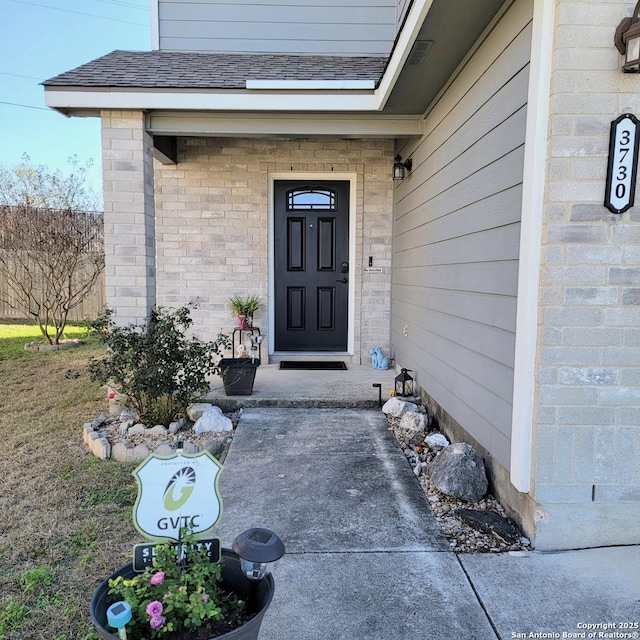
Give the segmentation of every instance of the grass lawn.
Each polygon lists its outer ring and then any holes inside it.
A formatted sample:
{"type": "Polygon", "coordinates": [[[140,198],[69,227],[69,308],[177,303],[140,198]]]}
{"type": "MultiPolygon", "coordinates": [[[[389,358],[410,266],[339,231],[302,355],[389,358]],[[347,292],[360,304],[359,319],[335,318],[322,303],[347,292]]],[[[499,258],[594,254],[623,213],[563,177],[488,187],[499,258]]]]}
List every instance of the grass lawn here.
{"type": "MultiPolygon", "coordinates": [[[[0,638],[8,640],[78,640],[96,638],[89,621],[88,604],[95,586],[113,570],[130,560],[134,543],[143,541],[132,525],[131,514],[136,492],[131,465],[95,459],[81,445],[81,426],[107,408],[105,391],[90,381],[86,368],[89,357],[100,354],[103,347],[93,338],[80,347],[50,352],[23,351],[24,343],[39,339],[38,327],[16,323],[0,324],[0,536],[0,638]]],[[[81,337],[85,333],[81,327],[70,327],[66,338],[81,337]]]]}

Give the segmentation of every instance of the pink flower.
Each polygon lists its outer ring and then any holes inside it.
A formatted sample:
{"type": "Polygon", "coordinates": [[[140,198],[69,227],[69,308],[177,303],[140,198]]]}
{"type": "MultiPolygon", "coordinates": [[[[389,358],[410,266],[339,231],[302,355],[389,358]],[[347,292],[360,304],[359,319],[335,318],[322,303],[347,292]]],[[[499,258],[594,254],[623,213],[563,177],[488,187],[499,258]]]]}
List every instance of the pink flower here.
{"type": "Polygon", "coordinates": [[[202,602],[206,604],[209,600],[209,595],[205,593],[201,595],[202,599],[202,602]]]}
{"type": "Polygon", "coordinates": [[[151,618],[150,623],[151,628],[155,630],[159,630],[164,626],[165,622],[165,618],[162,616],[155,616],[151,618]]]}
{"type": "Polygon", "coordinates": [[[165,573],[161,571],[160,571],[156,573],[150,578],[150,584],[154,586],[161,585],[165,578],[165,573]]]}
{"type": "Polygon", "coordinates": [[[116,395],[116,393],[114,392],[110,392],[108,395],[108,399],[114,399],[116,395]]]}
{"type": "MultiPolygon", "coordinates": [[[[157,601],[152,601],[147,605],[146,612],[152,619],[158,617],[160,617],[163,611],[163,606],[161,602],[157,601]]],[[[164,618],[163,623],[164,625],[164,618]]]]}

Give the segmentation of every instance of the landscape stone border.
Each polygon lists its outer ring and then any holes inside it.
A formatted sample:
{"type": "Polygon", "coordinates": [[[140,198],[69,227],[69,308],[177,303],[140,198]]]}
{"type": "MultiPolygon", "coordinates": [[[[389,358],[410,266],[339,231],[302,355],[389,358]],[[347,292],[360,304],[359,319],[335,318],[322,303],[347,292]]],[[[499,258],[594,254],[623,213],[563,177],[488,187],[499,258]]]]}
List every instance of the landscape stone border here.
{"type": "Polygon", "coordinates": [[[23,350],[30,351],[52,351],[76,347],[82,345],[83,341],[79,339],[74,339],[61,342],[58,344],[53,344],[34,342],[26,343],[23,350]]]}

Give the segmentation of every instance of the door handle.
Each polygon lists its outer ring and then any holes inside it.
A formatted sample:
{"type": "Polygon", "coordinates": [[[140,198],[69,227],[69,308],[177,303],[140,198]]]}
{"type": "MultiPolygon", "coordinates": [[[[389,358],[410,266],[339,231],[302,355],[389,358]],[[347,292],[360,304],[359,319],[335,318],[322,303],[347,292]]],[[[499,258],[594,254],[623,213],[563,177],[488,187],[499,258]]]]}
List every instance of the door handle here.
{"type": "Polygon", "coordinates": [[[348,281],[349,280],[345,277],[341,278],[343,279],[336,280],[336,282],[340,282],[346,284],[348,281]]]}

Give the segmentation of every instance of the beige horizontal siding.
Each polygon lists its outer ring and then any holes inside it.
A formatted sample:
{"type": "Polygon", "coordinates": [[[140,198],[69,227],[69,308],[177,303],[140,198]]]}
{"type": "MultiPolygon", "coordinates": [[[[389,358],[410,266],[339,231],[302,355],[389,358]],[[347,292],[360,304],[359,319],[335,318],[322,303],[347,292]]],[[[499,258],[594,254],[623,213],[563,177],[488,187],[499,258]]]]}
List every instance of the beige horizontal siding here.
{"type": "Polygon", "coordinates": [[[392,336],[398,365],[412,368],[421,387],[507,469],[510,465],[510,445],[520,224],[532,10],[532,0],[518,0],[491,32],[425,119],[425,136],[418,142],[401,150],[403,157],[412,157],[413,171],[396,189],[392,336]]]}
{"type": "Polygon", "coordinates": [[[172,50],[235,52],[306,53],[340,55],[385,55],[390,52],[396,33],[396,4],[394,0],[347,0],[343,2],[298,0],[268,2],[257,0],[245,3],[221,2],[182,2],[178,0],[160,0],[159,13],[160,48],[172,50]]]}

